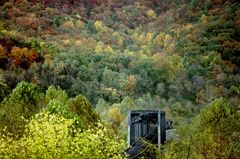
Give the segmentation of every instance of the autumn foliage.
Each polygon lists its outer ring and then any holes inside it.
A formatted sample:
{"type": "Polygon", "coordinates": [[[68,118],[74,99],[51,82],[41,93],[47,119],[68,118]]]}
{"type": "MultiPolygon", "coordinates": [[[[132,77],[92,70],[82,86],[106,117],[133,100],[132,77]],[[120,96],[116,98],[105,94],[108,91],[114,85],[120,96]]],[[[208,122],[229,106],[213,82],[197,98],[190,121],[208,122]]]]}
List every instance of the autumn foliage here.
{"type": "Polygon", "coordinates": [[[11,51],[11,54],[10,55],[13,61],[13,63],[16,67],[21,66],[23,68],[29,68],[31,64],[35,61],[36,61],[37,57],[36,51],[35,53],[32,49],[25,48],[13,47],[11,51]]]}
{"type": "Polygon", "coordinates": [[[0,59],[3,65],[0,67],[6,67],[6,66],[10,68],[15,67],[21,67],[26,69],[30,67],[33,62],[37,62],[36,61],[38,57],[37,54],[34,50],[26,48],[21,48],[16,46],[12,47],[11,51],[9,53],[1,44],[0,46],[0,59]]]}
{"type": "MultiPolygon", "coordinates": [[[[166,152],[165,158],[194,158],[205,158],[204,151],[211,150],[214,156],[206,156],[210,158],[219,158],[218,149],[230,151],[225,145],[236,139],[233,133],[232,139],[225,139],[214,130],[208,131],[203,130],[204,133],[193,132],[202,143],[196,143],[195,149],[189,157],[189,145],[193,142],[185,130],[190,130],[192,120],[207,106],[213,101],[222,97],[233,108],[239,109],[240,97],[240,54],[240,3],[236,0],[89,0],[5,0],[0,2],[0,101],[9,101],[10,92],[22,81],[36,84],[42,92],[46,92],[45,108],[51,115],[56,114],[67,120],[74,119],[74,125],[83,128],[95,127],[99,119],[98,115],[92,108],[96,108],[102,120],[109,122],[114,133],[126,138],[127,118],[127,111],[134,109],[160,109],[166,111],[167,118],[172,120],[182,137],[182,142],[171,142],[169,154],[166,152]],[[183,125],[187,125],[185,129],[178,128],[183,125]],[[199,153],[200,156],[193,156],[199,153]]],[[[26,122],[21,117],[21,112],[19,118],[9,118],[22,109],[27,112],[26,104],[20,105],[15,101],[0,108],[4,108],[9,115],[2,116],[6,123],[14,123],[18,120],[22,123],[26,122]]],[[[219,124],[225,127],[234,120],[228,117],[225,122],[219,124]]],[[[238,152],[234,152],[233,158],[237,156],[238,152]]],[[[225,120],[224,116],[220,116],[221,120],[225,120]]],[[[234,142],[229,146],[234,148],[234,142]]],[[[0,109],[0,116],[4,113],[0,109]]],[[[216,105],[222,105],[222,101],[216,105]]],[[[223,111],[217,111],[217,115],[223,111]]]]}

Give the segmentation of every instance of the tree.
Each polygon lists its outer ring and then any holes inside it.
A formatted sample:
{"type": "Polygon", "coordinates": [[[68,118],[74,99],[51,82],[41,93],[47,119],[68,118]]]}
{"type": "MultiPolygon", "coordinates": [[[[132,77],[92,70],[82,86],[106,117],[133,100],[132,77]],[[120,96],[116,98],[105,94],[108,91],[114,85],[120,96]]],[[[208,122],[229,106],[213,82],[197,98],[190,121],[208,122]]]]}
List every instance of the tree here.
{"type": "Polygon", "coordinates": [[[123,116],[120,111],[117,105],[113,105],[113,107],[112,105],[108,112],[108,117],[111,123],[112,121],[113,125],[113,126],[115,129],[119,128],[119,127],[121,124],[124,118],[123,117],[123,116]]]}
{"type": "Polygon", "coordinates": [[[8,53],[5,48],[1,45],[0,46],[0,64],[1,62],[0,68],[2,68],[6,69],[8,62],[8,53]]]}
{"type": "Polygon", "coordinates": [[[67,119],[75,119],[75,126],[78,127],[84,128],[88,128],[94,125],[100,120],[99,116],[95,111],[91,105],[86,98],[86,97],[79,95],[73,98],[69,98],[66,92],[60,89],[61,88],[56,88],[52,86],[46,91],[46,98],[45,100],[47,104],[46,112],[47,111],[52,114],[55,114],[60,115],[67,119]]]}
{"type": "Polygon", "coordinates": [[[25,130],[24,135],[22,138],[16,140],[9,136],[5,136],[0,133],[0,156],[6,158],[17,158],[21,159],[28,158],[47,158],[54,159],[69,158],[73,159],[82,158],[93,158],[98,159],[109,158],[122,159],[121,152],[125,149],[126,145],[124,141],[117,136],[113,134],[109,130],[104,124],[98,123],[96,127],[86,130],[82,130],[78,128],[74,128],[75,119],[67,119],[61,116],[62,115],[52,114],[48,112],[42,112],[35,115],[31,120],[27,126],[25,130]],[[74,131],[74,135],[72,135],[74,131]]]}
{"type": "Polygon", "coordinates": [[[179,131],[179,140],[171,142],[166,145],[165,158],[228,158],[237,159],[240,154],[240,114],[237,107],[231,106],[227,100],[222,98],[218,98],[210,103],[193,121],[190,125],[183,125],[179,131]]]}
{"type": "Polygon", "coordinates": [[[202,157],[206,158],[210,157],[211,158],[237,158],[240,154],[239,148],[240,146],[240,123],[239,125],[240,118],[240,114],[238,110],[234,107],[229,104],[225,99],[219,98],[214,101],[207,106],[207,108],[202,111],[199,116],[195,119],[194,123],[195,130],[193,135],[195,148],[194,147],[195,151],[199,153],[202,157]]]}
{"type": "Polygon", "coordinates": [[[65,91],[58,87],[58,88],[53,87],[55,86],[50,86],[46,92],[45,101],[47,105],[51,100],[53,100],[54,99],[59,101],[60,102],[65,105],[68,105],[68,102],[69,98],[67,93],[65,92],[67,91],[65,91]]]}
{"type": "Polygon", "coordinates": [[[21,66],[21,67],[26,69],[29,68],[32,63],[37,60],[37,56],[36,52],[31,49],[25,48],[13,47],[11,51],[11,57],[13,61],[13,63],[16,67],[21,66]]]}
{"type": "Polygon", "coordinates": [[[26,124],[31,117],[32,116],[40,111],[45,105],[43,101],[43,94],[42,94],[37,86],[33,84],[25,82],[20,82],[16,87],[8,97],[7,97],[1,102],[0,107],[0,120],[1,122],[0,127],[1,131],[3,130],[6,125],[8,132],[12,133],[17,136],[18,135],[22,135],[23,132],[26,124]]]}
{"type": "Polygon", "coordinates": [[[96,105],[96,109],[95,109],[97,113],[98,111],[99,116],[100,116],[102,121],[106,121],[107,119],[107,114],[110,107],[109,103],[104,100],[105,99],[100,98],[97,103],[96,105]]]}
{"type": "Polygon", "coordinates": [[[135,76],[134,75],[130,75],[129,77],[128,75],[128,81],[126,85],[125,86],[125,90],[129,92],[131,94],[129,95],[134,95],[135,93],[136,88],[137,84],[137,80],[135,76]]]}
{"type": "Polygon", "coordinates": [[[3,80],[0,74],[0,101],[1,103],[3,99],[8,95],[9,91],[9,89],[4,79],[3,80]]]}
{"type": "Polygon", "coordinates": [[[84,96],[80,95],[77,95],[76,97],[70,100],[70,107],[72,112],[79,116],[80,119],[83,124],[83,125],[84,128],[88,128],[94,125],[98,122],[99,122],[100,118],[99,116],[93,108],[93,107],[84,96]]]}

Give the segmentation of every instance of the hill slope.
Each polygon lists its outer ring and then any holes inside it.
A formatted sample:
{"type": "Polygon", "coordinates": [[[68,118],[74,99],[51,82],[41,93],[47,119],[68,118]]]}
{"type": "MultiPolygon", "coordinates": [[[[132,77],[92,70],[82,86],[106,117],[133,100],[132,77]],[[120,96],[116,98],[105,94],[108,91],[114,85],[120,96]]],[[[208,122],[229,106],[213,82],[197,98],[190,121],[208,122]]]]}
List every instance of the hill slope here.
{"type": "Polygon", "coordinates": [[[170,108],[169,111],[189,115],[201,106],[218,97],[226,97],[234,104],[239,103],[239,21],[240,15],[238,1],[159,1],[80,1],[40,1],[19,1],[6,2],[1,8],[1,60],[2,78],[11,90],[18,82],[24,80],[36,83],[44,90],[50,85],[56,85],[67,91],[71,97],[80,93],[84,95],[94,104],[103,100],[111,104],[123,101],[132,100],[137,107],[158,108],[170,108]],[[181,110],[174,110],[177,106],[181,110]]]}
{"type": "MultiPolygon", "coordinates": [[[[122,136],[126,135],[126,113],[132,109],[162,109],[166,111],[168,119],[172,120],[178,126],[193,120],[192,124],[179,127],[181,141],[173,142],[166,146],[165,158],[182,158],[190,153],[189,147],[193,144],[197,145],[191,149],[193,157],[199,153],[204,157],[217,158],[224,156],[236,157],[238,153],[238,144],[234,144],[238,138],[238,125],[234,126],[239,120],[240,82],[240,3],[236,0],[97,0],[10,0],[0,1],[0,119],[9,125],[8,130],[21,136],[24,130],[18,126],[26,125],[34,114],[47,110],[54,114],[59,114],[67,120],[76,118],[81,122],[74,125],[85,128],[98,120],[98,116],[91,108],[90,102],[102,119],[111,123],[111,132],[106,132],[107,136],[112,133],[122,136]],[[209,154],[204,154],[205,147],[196,141],[201,141],[212,146],[209,154]],[[229,135],[222,131],[223,127],[229,131],[229,135]],[[19,83],[24,80],[34,84],[19,83]],[[18,114],[18,118],[13,118],[13,113],[18,114]],[[233,144],[233,148],[227,148],[228,144],[233,144]],[[221,149],[223,153],[218,153],[217,149],[221,149]],[[15,123],[16,127],[8,123],[15,123]]],[[[120,152],[123,145],[122,143],[114,152],[120,152]]],[[[1,124],[1,132],[5,125],[1,124]]],[[[52,116],[56,119],[60,116],[52,116]]]]}

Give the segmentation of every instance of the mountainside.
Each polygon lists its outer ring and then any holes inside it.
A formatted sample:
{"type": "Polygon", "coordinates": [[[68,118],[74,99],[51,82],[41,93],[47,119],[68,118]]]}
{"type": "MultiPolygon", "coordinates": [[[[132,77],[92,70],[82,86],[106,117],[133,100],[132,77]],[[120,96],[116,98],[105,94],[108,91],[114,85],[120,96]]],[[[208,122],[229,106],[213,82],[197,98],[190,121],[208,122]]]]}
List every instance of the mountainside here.
{"type": "MultiPolygon", "coordinates": [[[[0,99],[1,104],[0,111],[0,119],[7,122],[13,119],[6,119],[5,113],[13,113],[7,108],[12,104],[5,104],[18,97],[12,97],[20,82],[25,81],[35,85],[45,102],[40,106],[38,97],[34,108],[27,108],[31,113],[25,117],[29,119],[31,115],[38,113],[42,108],[47,107],[50,112],[56,112],[68,119],[74,118],[72,114],[69,116],[52,106],[56,101],[50,102],[51,94],[44,93],[53,86],[57,87],[55,91],[63,91],[69,102],[61,105],[68,105],[67,113],[83,109],[78,115],[83,115],[87,112],[92,112],[87,115],[94,117],[81,117],[82,127],[88,120],[96,122],[98,116],[87,106],[74,106],[74,101],[89,101],[98,113],[102,120],[111,123],[113,131],[121,136],[126,135],[126,116],[129,109],[161,109],[166,111],[168,119],[173,120],[176,127],[184,123],[190,123],[208,105],[213,105],[209,110],[215,110],[214,106],[219,105],[218,100],[222,102],[225,107],[229,106],[236,111],[240,109],[240,2],[235,0],[107,0],[6,0],[0,2],[0,99]],[[82,98],[78,98],[80,93],[82,98]]],[[[10,129],[15,133],[23,133],[20,131],[10,129]]],[[[170,158],[174,158],[170,152],[170,158]]]]}

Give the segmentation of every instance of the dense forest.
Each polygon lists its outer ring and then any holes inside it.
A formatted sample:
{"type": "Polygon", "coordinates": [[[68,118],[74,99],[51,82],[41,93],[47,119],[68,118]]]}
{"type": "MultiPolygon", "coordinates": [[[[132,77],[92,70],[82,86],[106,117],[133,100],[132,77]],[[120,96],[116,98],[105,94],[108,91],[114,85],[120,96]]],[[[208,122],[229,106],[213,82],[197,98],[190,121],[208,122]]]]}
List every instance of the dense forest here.
{"type": "Polygon", "coordinates": [[[91,158],[95,159],[112,158],[125,158],[123,153],[127,146],[126,142],[127,128],[127,114],[129,110],[159,109],[165,111],[167,119],[172,120],[178,136],[164,145],[161,154],[152,144],[152,150],[143,155],[143,158],[181,159],[185,158],[200,159],[207,158],[216,159],[225,158],[238,159],[240,155],[240,2],[235,0],[66,0],[0,0],[0,158],[91,158]]]}

